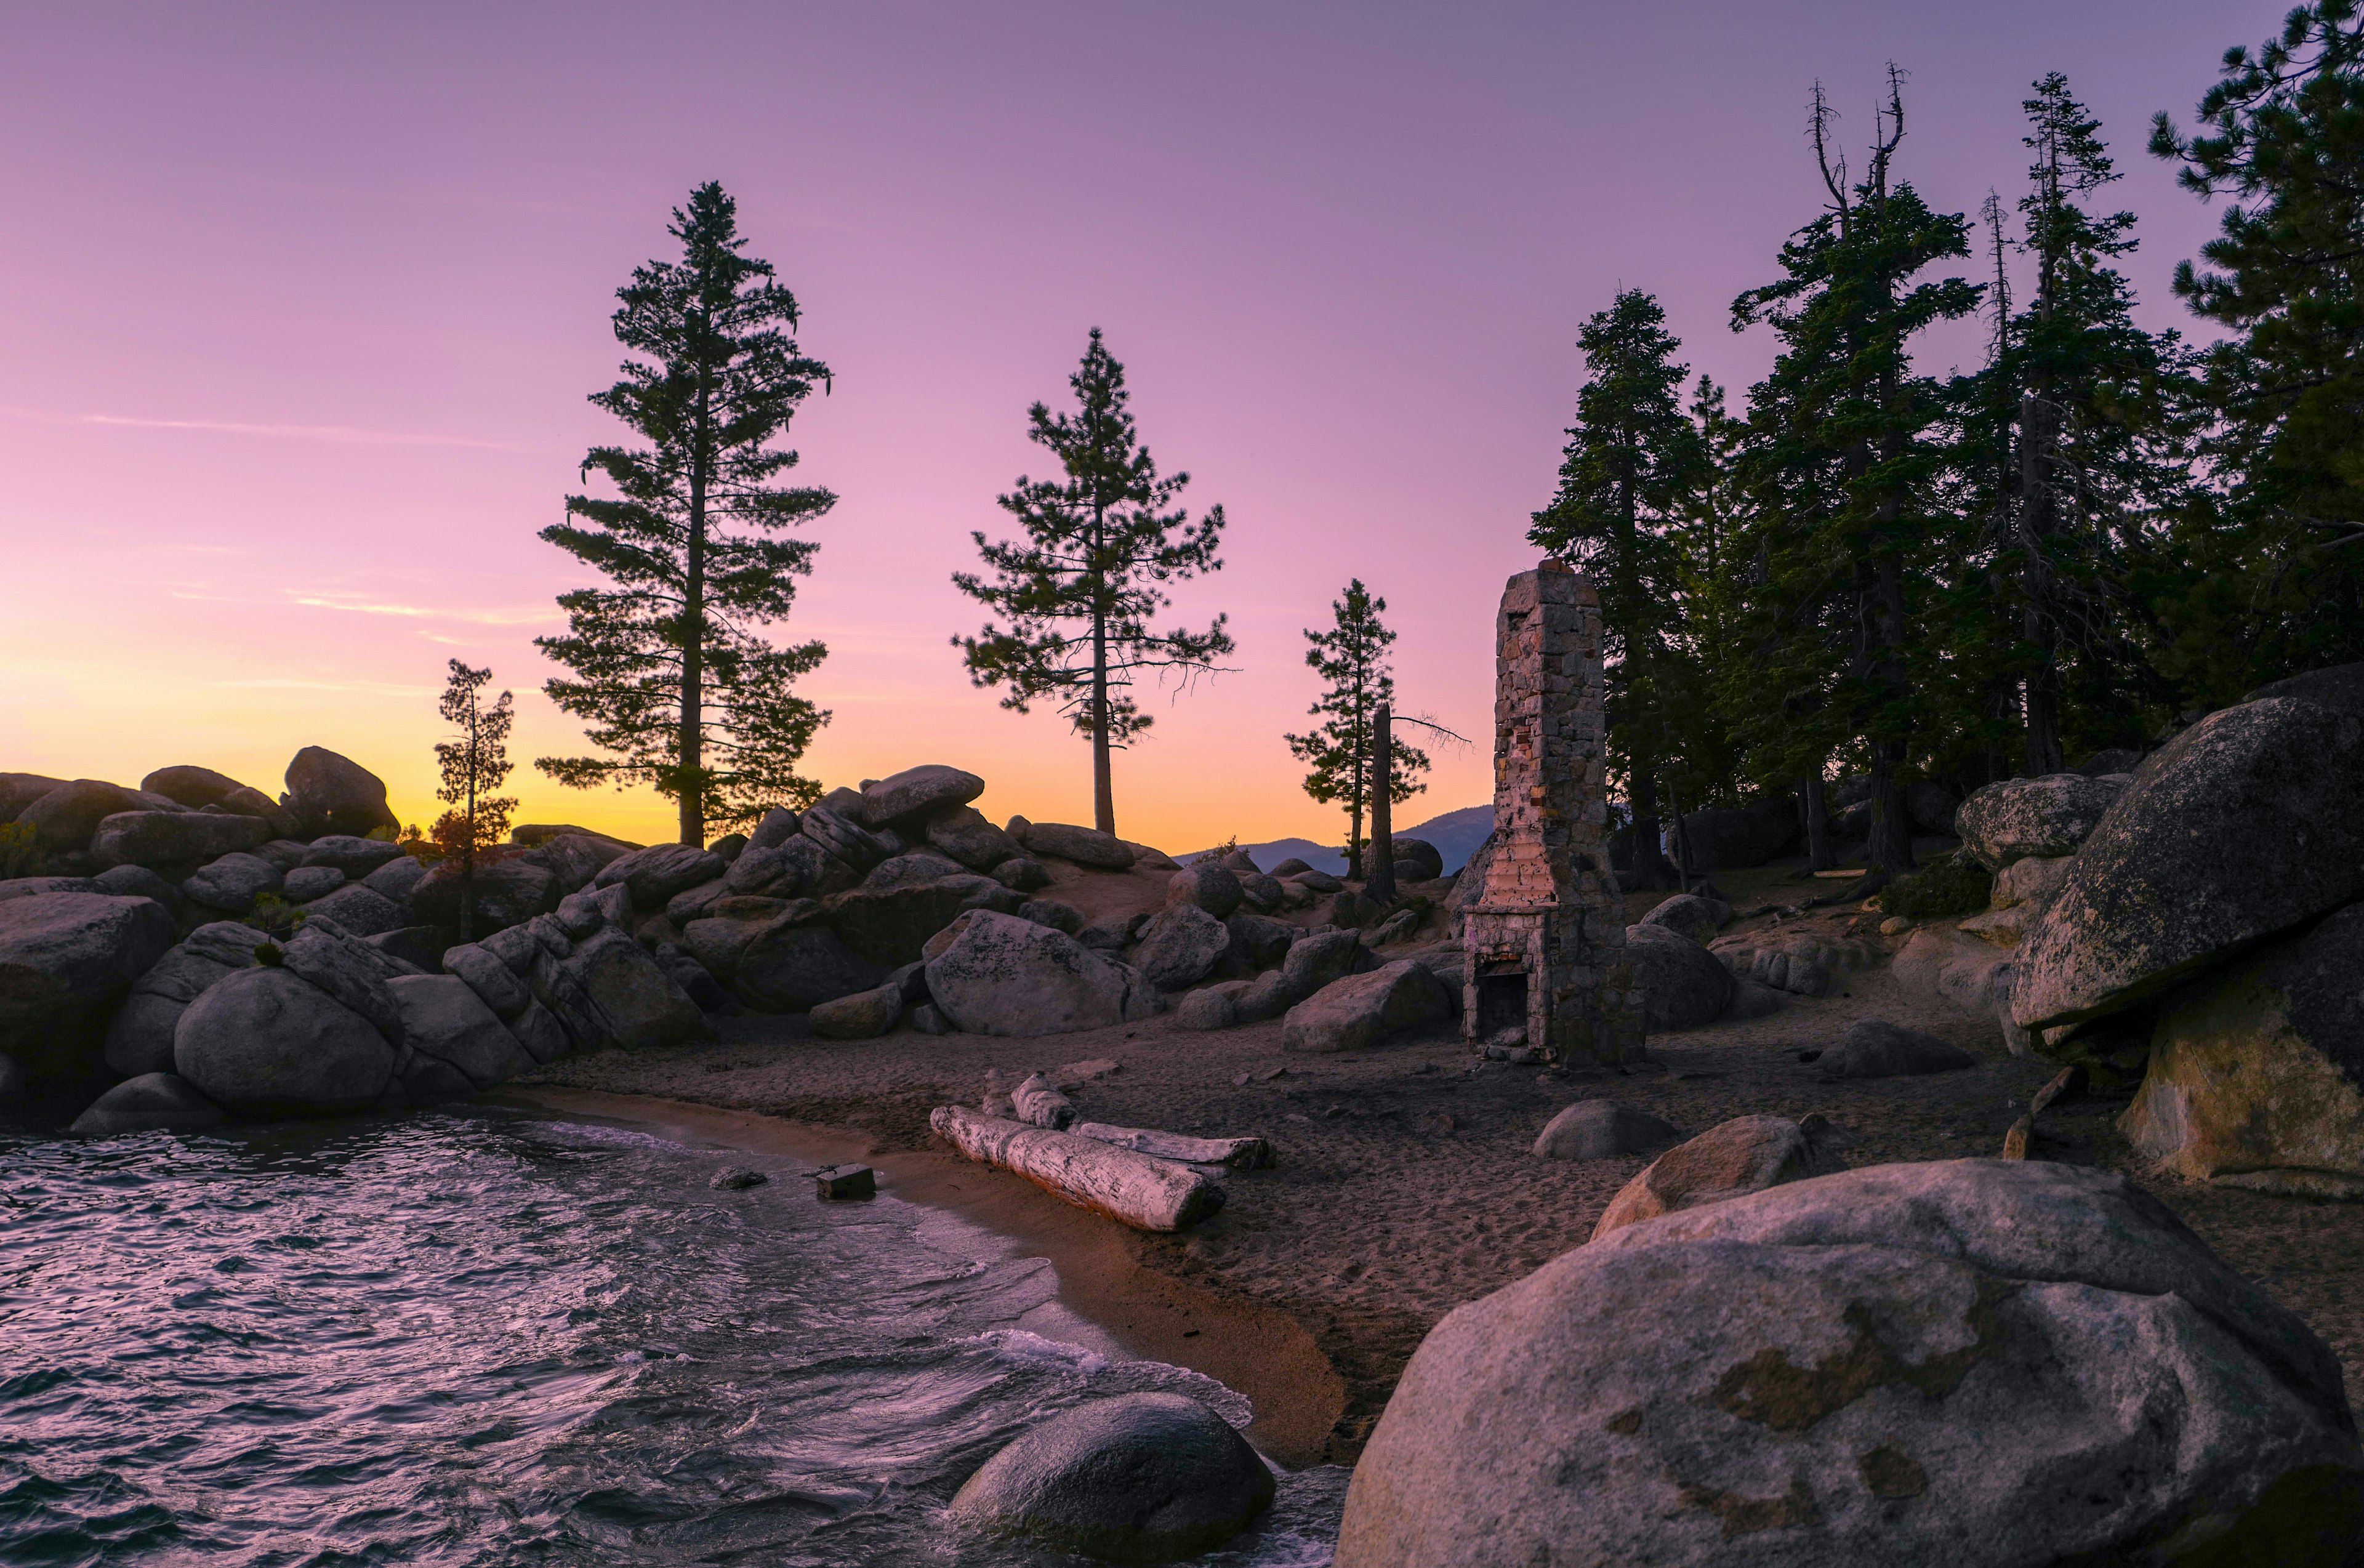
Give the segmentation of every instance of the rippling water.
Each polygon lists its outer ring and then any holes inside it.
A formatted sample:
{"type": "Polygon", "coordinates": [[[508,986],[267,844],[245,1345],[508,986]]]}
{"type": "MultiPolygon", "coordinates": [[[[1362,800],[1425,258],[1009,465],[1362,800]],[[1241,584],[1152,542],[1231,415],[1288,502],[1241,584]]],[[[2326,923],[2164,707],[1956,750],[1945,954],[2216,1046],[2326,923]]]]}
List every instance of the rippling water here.
{"type": "MultiPolygon", "coordinates": [[[[1104,1357],[1016,1326],[1053,1295],[1041,1260],[982,1262],[922,1211],[892,1199],[821,1205],[789,1161],[752,1160],[774,1183],[734,1194],[704,1185],[724,1157],[627,1130],[486,1112],[243,1129],[234,1137],[61,1141],[0,1130],[0,1562],[449,1563],[1049,1564],[1072,1559],[979,1540],[944,1522],[941,1508],[976,1464],[1033,1422],[1089,1397],[1148,1388],[1188,1392],[1244,1422],[1246,1402],[1224,1386],[1175,1366],[1104,1357]]],[[[1346,1472],[1329,1467],[1286,1477],[1267,1523],[1202,1563],[1327,1563],[1346,1472]]]]}

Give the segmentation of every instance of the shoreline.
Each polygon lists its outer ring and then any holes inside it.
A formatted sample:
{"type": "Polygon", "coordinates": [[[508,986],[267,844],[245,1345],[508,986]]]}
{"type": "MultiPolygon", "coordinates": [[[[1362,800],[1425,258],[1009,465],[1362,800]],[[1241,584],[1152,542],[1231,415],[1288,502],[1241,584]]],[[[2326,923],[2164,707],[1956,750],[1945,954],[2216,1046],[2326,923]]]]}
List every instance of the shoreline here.
{"type": "Polygon", "coordinates": [[[1012,1256],[1043,1256],[1054,1269],[1059,1308],[1125,1355],[1180,1366],[1221,1381],[1250,1401],[1254,1414],[1244,1434],[1258,1450],[1290,1471],[1324,1462],[1327,1440],[1347,1406],[1347,1384],[1308,1331],[1285,1311],[1242,1296],[1221,1294],[1144,1264],[1135,1252],[1133,1233],[1068,1204],[1020,1179],[934,1150],[890,1148],[858,1129],[661,1096],[542,1084],[512,1084],[482,1097],[483,1103],[652,1129],[686,1141],[828,1164],[854,1160],[874,1167],[881,1192],[923,1209],[951,1215],[1009,1245],[1012,1256]]]}

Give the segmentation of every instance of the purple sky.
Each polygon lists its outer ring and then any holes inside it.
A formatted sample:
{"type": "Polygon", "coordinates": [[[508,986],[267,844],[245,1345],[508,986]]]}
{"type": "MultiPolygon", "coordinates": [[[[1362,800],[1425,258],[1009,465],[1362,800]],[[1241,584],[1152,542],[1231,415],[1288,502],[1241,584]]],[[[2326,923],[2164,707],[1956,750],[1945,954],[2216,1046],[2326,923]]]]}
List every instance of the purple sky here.
{"type": "MultiPolygon", "coordinates": [[[[489,664],[520,695],[519,757],[578,749],[577,728],[538,695],[553,595],[582,578],[533,531],[557,518],[584,448],[619,431],[583,397],[613,377],[612,295],[695,182],[717,177],[807,313],[802,340],[838,377],[797,421],[801,478],[841,492],[789,635],[824,638],[833,654],[803,689],[836,713],[808,769],[832,784],[935,760],[985,774],[988,813],[1089,820],[1088,751],[1047,714],[1020,719],[969,685],[945,639],[980,617],[947,584],[1014,476],[1045,466],[1023,437],[1026,404],[1058,395],[1093,324],[1127,365],[1151,448],[1232,517],[1225,572],[1181,591],[1179,614],[1232,613],[1240,672],[1151,708],[1159,725],[1118,767],[1119,830],[1168,847],[1341,830],[1280,742],[1313,694],[1299,637],[1353,573],[1390,600],[1402,703],[1478,738],[1400,821],[1489,797],[1491,606],[1553,479],[1580,370],[1573,333],[1622,284],[1658,293],[1694,366],[1744,389],[1770,357],[1764,334],[1731,335],[1726,307],[1817,205],[1802,112],[1820,76],[1859,147],[1891,57],[1912,72],[1902,172],[1949,211],[2020,193],[2026,83],[2056,67],[2104,117],[2146,243],[2130,266],[2155,326],[2180,322],[2166,278],[2216,224],[2140,146],[2154,110],[2187,118],[2224,49],[2273,29],[2276,4],[1982,5],[452,6],[21,6],[5,22],[0,122],[11,219],[0,242],[10,330],[0,336],[0,767],[122,779],[194,761],[271,787],[296,745],[329,744],[381,772],[407,820],[431,817],[432,698],[448,656],[489,664]]],[[[520,766],[525,820],[580,820],[644,840],[670,836],[654,795],[564,793],[520,766]]],[[[1936,368],[1977,356],[1975,329],[1929,346],[1936,368]]]]}

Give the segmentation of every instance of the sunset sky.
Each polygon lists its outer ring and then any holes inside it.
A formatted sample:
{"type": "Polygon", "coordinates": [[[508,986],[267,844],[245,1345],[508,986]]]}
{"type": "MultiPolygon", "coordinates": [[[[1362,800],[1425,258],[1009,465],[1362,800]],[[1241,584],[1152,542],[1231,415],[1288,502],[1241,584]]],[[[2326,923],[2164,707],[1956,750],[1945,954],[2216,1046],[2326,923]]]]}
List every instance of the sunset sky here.
{"type": "MultiPolygon", "coordinates": [[[[825,639],[831,655],[801,689],[834,714],[806,769],[831,785],[936,761],[980,773],[989,816],[1089,821],[1089,751],[1047,712],[1021,719],[971,686],[947,640],[981,618],[948,576],[976,562],[970,530],[1005,531],[994,495],[1046,463],[1023,437],[1028,402],[1058,397],[1093,325],[1125,363],[1151,450],[1231,517],[1222,573],[1179,591],[1176,617],[1231,613],[1238,669],[1180,695],[1145,694],[1157,727],[1117,764],[1118,830],[1167,849],[1342,831],[1282,743],[1315,693],[1300,639],[1353,574],[1389,601],[1402,706],[1471,735],[1399,822],[1489,797],[1492,606],[1553,480],[1578,381],[1576,326],[1622,285],[1657,292],[1694,367],[1744,390],[1770,360],[1767,336],[1728,331],[1732,295],[1772,277],[1779,242],[1817,210],[1803,107],[1819,76],[1860,145],[1890,58],[1911,71],[1902,172],[1948,211],[2022,190],[2021,97],[2052,68],[2103,116],[2145,241],[2131,267],[2153,326],[2180,321],[2166,280],[2217,223],[2141,146],[2155,110],[2187,119],[2225,48],[2272,31],[2282,0],[1804,3],[1656,4],[15,6],[0,25],[0,151],[10,219],[0,233],[0,769],[117,779],[195,762],[273,791],[297,746],[325,744],[380,773],[406,822],[432,817],[434,701],[449,657],[488,665],[517,693],[519,820],[580,822],[642,841],[671,838],[672,808],[651,793],[570,793],[533,773],[532,756],[580,750],[579,728],[540,695],[555,595],[586,579],[535,531],[558,519],[585,448],[621,433],[584,398],[614,378],[613,295],[696,183],[718,178],[806,313],[801,341],[837,378],[796,420],[799,478],[840,493],[786,636],[825,639]]],[[[1978,330],[1926,345],[1935,369],[1976,361],[1978,330]]]]}

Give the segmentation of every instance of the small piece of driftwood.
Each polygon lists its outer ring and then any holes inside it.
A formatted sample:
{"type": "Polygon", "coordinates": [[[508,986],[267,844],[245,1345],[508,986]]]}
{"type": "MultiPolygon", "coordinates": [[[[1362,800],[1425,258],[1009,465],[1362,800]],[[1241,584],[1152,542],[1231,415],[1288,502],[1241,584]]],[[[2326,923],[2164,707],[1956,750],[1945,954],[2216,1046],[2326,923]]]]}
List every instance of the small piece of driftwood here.
{"type": "Polygon", "coordinates": [[[1085,1122],[1066,1129],[1076,1135],[1160,1159],[1197,1165],[1213,1165],[1236,1170],[1259,1169],[1272,1164],[1273,1157],[1269,1143],[1258,1137],[1206,1139],[1152,1129],[1085,1122]]]}
{"type": "Polygon", "coordinates": [[[1057,1130],[1065,1130],[1080,1118],[1080,1113],[1068,1098],[1048,1076],[1038,1072],[1024,1079],[1010,1095],[1017,1120],[1034,1126],[1057,1130]]]}
{"type": "Polygon", "coordinates": [[[1019,1174],[1073,1204],[1145,1230],[1166,1232],[1184,1229],[1219,1210],[1225,1198],[1221,1184],[1187,1167],[1068,1133],[987,1117],[963,1106],[943,1106],[931,1113],[931,1127],[966,1157],[1019,1174]]]}

